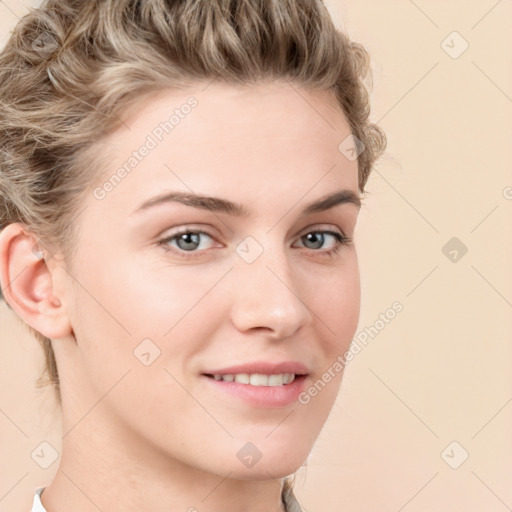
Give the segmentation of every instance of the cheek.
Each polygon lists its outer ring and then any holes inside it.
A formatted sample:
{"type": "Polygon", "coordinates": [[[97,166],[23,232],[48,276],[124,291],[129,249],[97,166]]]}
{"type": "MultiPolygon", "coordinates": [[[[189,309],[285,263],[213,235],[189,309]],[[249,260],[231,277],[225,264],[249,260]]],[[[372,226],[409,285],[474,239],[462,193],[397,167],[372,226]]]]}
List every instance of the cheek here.
{"type": "Polygon", "coordinates": [[[201,273],[192,266],[174,267],[163,260],[154,261],[149,258],[135,258],[109,257],[108,260],[90,261],[88,274],[82,276],[83,287],[88,293],[82,293],[81,311],[92,312],[99,323],[98,327],[106,328],[110,332],[116,329],[122,336],[138,337],[163,336],[180,323],[184,318],[194,314],[196,305],[204,298],[208,291],[222,275],[225,269],[218,269],[201,273]]]}
{"type": "Polygon", "coordinates": [[[216,321],[203,322],[207,318],[212,318],[212,312],[220,309],[218,298],[223,289],[220,284],[213,293],[209,293],[230,267],[206,270],[201,274],[191,266],[172,269],[167,266],[160,268],[116,259],[114,264],[110,261],[100,261],[91,257],[87,273],[81,276],[77,299],[77,313],[73,322],[75,333],[80,344],[82,363],[94,378],[93,382],[98,389],[112,383],[113,376],[122,374],[131,368],[137,371],[145,367],[145,378],[149,378],[159,367],[180,368],[199,350],[208,338],[208,331],[215,328],[216,321]],[[142,359],[149,359],[155,362],[145,366],[142,359]]]}
{"type": "Polygon", "coordinates": [[[334,268],[330,274],[321,279],[317,279],[317,283],[314,288],[310,283],[311,290],[309,295],[317,323],[324,326],[327,335],[326,339],[330,340],[328,349],[329,357],[335,357],[345,350],[351,342],[359,321],[361,296],[359,269],[355,252],[338,268],[334,268]]]}

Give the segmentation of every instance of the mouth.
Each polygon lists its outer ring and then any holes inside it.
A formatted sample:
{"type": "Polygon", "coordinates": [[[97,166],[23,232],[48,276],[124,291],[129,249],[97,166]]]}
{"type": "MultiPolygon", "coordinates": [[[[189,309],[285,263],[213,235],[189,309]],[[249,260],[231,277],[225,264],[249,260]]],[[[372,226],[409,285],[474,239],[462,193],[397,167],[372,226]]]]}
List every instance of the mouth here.
{"type": "Polygon", "coordinates": [[[277,409],[290,406],[297,403],[300,394],[304,391],[309,374],[302,374],[289,372],[281,373],[202,373],[201,377],[207,386],[207,392],[213,394],[216,400],[227,400],[232,403],[235,408],[241,406],[262,409],[277,409]]]}
{"type": "Polygon", "coordinates": [[[207,377],[216,381],[229,382],[235,382],[241,384],[257,387],[269,387],[288,386],[298,379],[305,378],[306,374],[286,373],[271,374],[255,373],[238,373],[234,374],[202,374],[207,377]]]}

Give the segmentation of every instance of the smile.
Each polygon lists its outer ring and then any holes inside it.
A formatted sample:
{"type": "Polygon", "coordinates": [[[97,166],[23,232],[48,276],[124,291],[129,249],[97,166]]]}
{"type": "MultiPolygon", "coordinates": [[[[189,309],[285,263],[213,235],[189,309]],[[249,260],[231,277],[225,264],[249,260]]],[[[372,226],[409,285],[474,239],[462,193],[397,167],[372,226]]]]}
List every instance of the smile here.
{"type": "Polygon", "coordinates": [[[281,386],[291,384],[295,379],[296,375],[293,373],[284,373],[268,375],[255,373],[251,374],[245,373],[239,373],[237,374],[220,374],[206,375],[209,377],[217,381],[235,382],[253,386],[281,386]]]}

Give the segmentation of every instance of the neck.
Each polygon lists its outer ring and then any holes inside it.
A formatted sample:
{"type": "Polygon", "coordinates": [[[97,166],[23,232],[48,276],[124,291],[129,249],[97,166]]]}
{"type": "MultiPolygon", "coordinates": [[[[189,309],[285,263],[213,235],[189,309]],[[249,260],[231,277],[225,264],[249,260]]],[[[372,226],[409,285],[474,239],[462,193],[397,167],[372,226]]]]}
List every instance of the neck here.
{"type": "Polygon", "coordinates": [[[168,512],[173,509],[191,512],[238,512],[242,510],[249,512],[283,512],[281,493],[282,479],[257,480],[242,480],[230,478],[230,474],[219,474],[209,473],[172,459],[152,447],[149,440],[141,440],[140,436],[113,428],[112,420],[100,423],[96,414],[85,418],[73,428],[65,426],[60,466],[52,483],[45,488],[41,498],[43,506],[50,512],[63,512],[71,507],[82,512],[95,512],[102,510],[112,512],[133,512],[143,510],[155,512],[168,512]]]}

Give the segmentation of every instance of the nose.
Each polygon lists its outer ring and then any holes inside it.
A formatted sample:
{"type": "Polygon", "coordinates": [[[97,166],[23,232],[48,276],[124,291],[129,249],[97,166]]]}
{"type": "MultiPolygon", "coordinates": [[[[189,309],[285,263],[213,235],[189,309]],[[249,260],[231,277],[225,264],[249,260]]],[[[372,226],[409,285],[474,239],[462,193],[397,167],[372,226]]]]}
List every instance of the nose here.
{"type": "Polygon", "coordinates": [[[302,297],[297,275],[301,273],[294,273],[284,251],[273,251],[265,250],[253,263],[248,263],[241,258],[237,260],[231,276],[233,281],[233,300],[231,310],[231,318],[236,328],[242,332],[253,331],[266,331],[265,335],[274,340],[284,339],[293,335],[301,328],[307,325],[312,321],[313,315],[307,304],[307,297],[302,297]]]}

